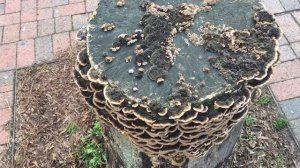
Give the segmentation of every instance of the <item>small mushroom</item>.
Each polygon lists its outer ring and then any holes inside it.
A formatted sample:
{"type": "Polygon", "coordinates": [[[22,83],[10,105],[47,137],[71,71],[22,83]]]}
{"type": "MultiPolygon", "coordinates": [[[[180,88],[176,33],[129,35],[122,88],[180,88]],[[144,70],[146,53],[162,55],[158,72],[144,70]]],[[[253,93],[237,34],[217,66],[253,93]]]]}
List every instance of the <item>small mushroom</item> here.
{"type": "Polygon", "coordinates": [[[106,64],[107,63],[111,63],[113,61],[113,57],[111,56],[106,56],[105,59],[106,64]]]}
{"type": "Polygon", "coordinates": [[[125,0],[117,0],[117,6],[119,7],[123,7],[125,4],[125,0]]]}
{"type": "Polygon", "coordinates": [[[105,23],[101,25],[100,28],[104,31],[110,31],[114,29],[115,27],[113,23],[105,23]]]}
{"type": "Polygon", "coordinates": [[[127,56],[125,59],[125,61],[126,63],[131,62],[132,58],[132,56],[127,56]]]}

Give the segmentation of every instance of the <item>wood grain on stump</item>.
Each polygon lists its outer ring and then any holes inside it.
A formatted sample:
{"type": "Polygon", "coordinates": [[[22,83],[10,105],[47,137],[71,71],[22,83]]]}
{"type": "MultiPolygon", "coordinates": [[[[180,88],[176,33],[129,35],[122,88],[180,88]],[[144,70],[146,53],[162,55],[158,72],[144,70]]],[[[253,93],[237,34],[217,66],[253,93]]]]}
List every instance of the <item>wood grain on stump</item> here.
{"type": "Polygon", "coordinates": [[[258,0],[206,0],[202,1],[182,0],[165,1],[167,0],[143,1],[130,0],[124,1],[116,1],[102,0],[89,23],[87,31],[87,48],[81,51],[78,55],[74,74],[76,82],[87,102],[99,115],[103,123],[104,134],[107,140],[108,160],[108,167],[124,167],[128,168],[149,167],[185,167],[189,168],[208,167],[215,167],[221,164],[229,155],[237,139],[253,92],[270,78],[273,66],[278,60],[278,40],[281,34],[274,21],[274,17],[261,6],[258,0]]]}

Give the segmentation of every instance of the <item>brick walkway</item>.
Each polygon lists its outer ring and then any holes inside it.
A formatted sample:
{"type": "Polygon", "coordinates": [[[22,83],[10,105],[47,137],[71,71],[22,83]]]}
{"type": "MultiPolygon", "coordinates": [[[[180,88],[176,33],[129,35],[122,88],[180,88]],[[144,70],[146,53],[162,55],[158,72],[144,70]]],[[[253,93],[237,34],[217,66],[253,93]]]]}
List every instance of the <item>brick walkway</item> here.
{"type": "Polygon", "coordinates": [[[280,42],[281,62],[275,69],[274,74],[269,83],[269,86],[274,96],[277,101],[281,111],[287,117],[289,121],[289,125],[294,136],[299,145],[300,143],[300,1],[296,0],[262,0],[265,5],[269,10],[275,14],[276,19],[277,23],[281,28],[283,32],[284,36],[280,42]]]}
{"type": "Polygon", "coordinates": [[[89,16],[96,8],[99,0],[0,0],[0,152],[6,149],[9,143],[9,129],[11,129],[6,123],[12,118],[13,114],[14,76],[15,69],[32,66],[32,65],[55,60],[57,54],[60,50],[64,50],[75,44],[76,29],[77,30],[87,23],[89,16]]]}
{"type": "MultiPolygon", "coordinates": [[[[76,30],[87,23],[89,15],[96,7],[99,0],[0,0],[0,99],[0,153],[9,142],[10,135],[8,129],[5,129],[5,123],[12,118],[12,114],[14,87],[14,72],[16,68],[21,68],[54,60],[58,51],[66,49],[70,46],[74,45],[76,30]]],[[[290,121],[290,126],[299,143],[300,141],[300,1],[296,0],[262,0],[267,8],[276,15],[277,22],[283,31],[284,36],[280,42],[281,62],[275,70],[274,75],[269,85],[283,112],[290,121]]]]}

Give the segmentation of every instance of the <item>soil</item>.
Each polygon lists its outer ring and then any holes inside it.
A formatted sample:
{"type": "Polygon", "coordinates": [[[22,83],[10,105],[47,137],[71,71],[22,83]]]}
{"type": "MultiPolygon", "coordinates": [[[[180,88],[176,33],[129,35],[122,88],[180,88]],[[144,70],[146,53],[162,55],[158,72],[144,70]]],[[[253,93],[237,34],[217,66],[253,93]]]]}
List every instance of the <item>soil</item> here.
{"type": "Polygon", "coordinates": [[[274,121],[279,117],[283,117],[279,114],[279,110],[269,91],[267,87],[262,88],[262,96],[270,97],[271,102],[266,105],[259,104],[259,99],[254,100],[251,105],[247,116],[251,116],[253,118],[253,122],[247,126],[245,123],[239,140],[234,149],[232,154],[222,168],[249,168],[264,167],[271,168],[275,167],[280,168],[290,168],[297,167],[300,162],[299,148],[293,139],[288,127],[281,130],[276,130],[273,125],[274,121]]]}
{"type": "MultiPolygon", "coordinates": [[[[74,61],[77,53],[81,47],[77,47],[61,54],[57,61],[53,63],[24,69],[18,71],[17,97],[16,130],[15,167],[25,167],[29,168],[34,167],[83,167],[76,159],[76,154],[81,146],[80,141],[80,137],[86,134],[91,125],[96,118],[95,114],[86,104],[73,80],[72,72],[74,65],[74,61]],[[65,131],[69,124],[77,125],[76,133],[68,136],[65,131]]],[[[299,156],[296,150],[297,148],[287,128],[277,132],[271,123],[279,116],[277,107],[274,101],[266,105],[261,105],[255,101],[248,112],[254,119],[251,125],[244,126],[240,139],[234,150],[232,155],[223,166],[223,168],[243,167],[296,167],[296,160],[299,156]]],[[[2,158],[3,163],[1,167],[9,167],[6,159],[2,158]]],[[[263,95],[270,95],[267,88],[263,88],[263,95]]]]}

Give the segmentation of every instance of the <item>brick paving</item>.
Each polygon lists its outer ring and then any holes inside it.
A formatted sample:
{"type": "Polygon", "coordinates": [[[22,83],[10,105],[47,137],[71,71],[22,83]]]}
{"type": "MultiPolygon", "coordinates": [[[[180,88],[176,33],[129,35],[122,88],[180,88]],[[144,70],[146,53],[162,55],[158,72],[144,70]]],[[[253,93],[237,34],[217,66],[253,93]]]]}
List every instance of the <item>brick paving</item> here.
{"type": "MultiPolygon", "coordinates": [[[[56,53],[66,49],[70,46],[74,46],[75,42],[76,30],[80,28],[86,24],[90,15],[97,7],[99,0],[0,0],[0,97],[0,154],[9,142],[10,134],[5,125],[12,115],[13,95],[14,93],[13,88],[14,72],[17,68],[28,67],[37,64],[55,60],[56,53]]],[[[290,121],[290,127],[296,138],[300,142],[300,47],[300,0],[262,0],[263,4],[276,16],[277,22],[283,31],[284,37],[280,40],[281,62],[275,69],[274,74],[269,83],[271,89],[283,112],[290,121]]]]}
{"type": "Polygon", "coordinates": [[[281,53],[281,57],[279,65],[275,68],[273,76],[269,82],[269,86],[281,110],[286,117],[289,121],[289,125],[294,136],[300,145],[300,0],[262,0],[263,4],[275,15],[277,23],[280,26],[283,33],[283,37],[280,41],[280,45],[279,49],[281,53]]]}
{"type": "Polygon", "coordinates": [[[8,123],[11,119],[13,114],[14,76],[15,69],[29,67],[33,65],[55,60],[57,52],[64,50],[75,44],[76,31],[83,26],[87,24],[90,15],[93,10],[96,9],[99,0],[14,0],[0,0],[0,85],[0,157],[2,152],[6,150],[11,137],[8,123]]]}

